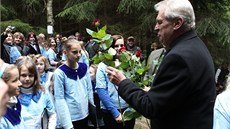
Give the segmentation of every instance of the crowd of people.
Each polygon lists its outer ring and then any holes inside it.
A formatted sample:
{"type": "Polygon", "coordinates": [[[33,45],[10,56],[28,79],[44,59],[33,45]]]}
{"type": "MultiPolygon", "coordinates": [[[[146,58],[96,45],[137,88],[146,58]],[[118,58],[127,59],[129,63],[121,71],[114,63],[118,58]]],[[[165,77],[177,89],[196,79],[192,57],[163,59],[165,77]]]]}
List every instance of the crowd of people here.
{"type": "MultiPolygon", "coordinates": [[[[100,53],[100,46],[91,38],[87,39],[78,32],[67,37],[62,36],[58,34],[53,37],[47,37],[41,33],[37,35],[31,31],[25,36],[20,32],[14,32],[11,26],[7,27],[1,35],[0,83],[0,129],[23,129],[27,128],[42,129],[133,129],[135,124],[135,118],[125,121],[123,117],[123,112],[129,110],[130,106],[147,118],[151,119],[151,129],[230,129],[230,115],[228,111],[230,104],[230,94],[227,88],[228,63],[224,63],[219,69],[215,70],[212,58],[207,48],[195,31],[195,16],[193,8],[191,4],[188,0],[163,0],[155,5],[154,8],[158,13],[155,28],[159,41],[164,47],[159,49],[157,42],[154,42],[151,47],[152,51],[150,55],[140,57],[141,60],[148,56],[147,63],[150,67],[149,71],[146,73],[146,77],[150,76],[154,76],[154,80],[150,83],[148,88],[142,89],[137,86],[118,69],[108,66],[103,61],[95,65],[92,59],[96,54],[100,53]]],[[[120,49],[125,47],[127,51],[134,53],[141,50],[133,36],[125,38],[121,35],[112,35],[113,40],[111,47],[116,51],[116,55],[113,61],[117,62],[121,53],[120,49]]]]}

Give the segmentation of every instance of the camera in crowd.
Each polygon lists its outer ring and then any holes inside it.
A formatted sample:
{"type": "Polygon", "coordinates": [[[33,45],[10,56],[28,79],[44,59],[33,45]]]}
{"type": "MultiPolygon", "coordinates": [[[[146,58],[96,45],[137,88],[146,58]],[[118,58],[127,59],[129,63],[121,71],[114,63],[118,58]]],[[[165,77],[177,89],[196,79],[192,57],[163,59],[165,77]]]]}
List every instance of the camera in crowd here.
{"type": "Polygon", "coordinates": [[[16,27],[14,26],[8,26],[5,31],[8,32],[12,32],[12,33],[16,31],[16,27]]]}

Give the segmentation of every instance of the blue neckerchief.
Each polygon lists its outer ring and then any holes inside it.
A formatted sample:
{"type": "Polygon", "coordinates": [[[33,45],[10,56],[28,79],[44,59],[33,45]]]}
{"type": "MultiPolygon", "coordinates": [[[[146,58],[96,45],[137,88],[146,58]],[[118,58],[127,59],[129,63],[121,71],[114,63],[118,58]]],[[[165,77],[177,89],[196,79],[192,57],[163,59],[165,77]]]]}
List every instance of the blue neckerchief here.
{"type": "Polygon", "coordinates": [[[44,87],[46,82],[47,77],[47,73],[45,71],[44,75],[40,75],[40,82],[44,87]]]}
{"type": "Polygon", "coordinates": [[[66,64],[64,64],[58,68],[60,69],[65,73],[68,78],[75,80],[76,80],[78,76],[79,78],[80,79],[86,75],[87,69],[87,65],[84,63],[78,63],[78,66],[80,66],[76,69],[69,68],[66,64]]]}
{"type": "Polygon", "coordinates": [[[21,96],[19,99],[22,105],[28,106],[31,102],[31,99],[35,102],[37,103],[39,100],[41,96],[42,91],[41,93],[41,91],[37,91],[36,94],[29,94],[21,93],[20,97],[21,96]]]}
{"type": "Polygon", "coordinates": [[[21,118],[21,105],[19,100],[16,96],[17,100],[17,104],[11,108],[9,107],[7,107],[7,110],[5,115],[3,116],[5,117],[13,124],[11,125],[16,125],[20,123],[21,121],[20,116],[21,118]]]}

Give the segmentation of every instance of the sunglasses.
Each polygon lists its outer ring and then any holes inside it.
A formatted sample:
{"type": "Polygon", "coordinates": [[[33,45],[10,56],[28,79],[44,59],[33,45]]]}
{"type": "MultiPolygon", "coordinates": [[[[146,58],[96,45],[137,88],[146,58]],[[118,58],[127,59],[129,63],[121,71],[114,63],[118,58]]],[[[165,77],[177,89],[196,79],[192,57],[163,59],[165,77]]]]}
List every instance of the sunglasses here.
{"type": "Polygon", "coordinates": [[[122,47],[125,45],[121,44],[119,45],[114,45],[114,47],[120,47],[118,46],[122,47]]]}

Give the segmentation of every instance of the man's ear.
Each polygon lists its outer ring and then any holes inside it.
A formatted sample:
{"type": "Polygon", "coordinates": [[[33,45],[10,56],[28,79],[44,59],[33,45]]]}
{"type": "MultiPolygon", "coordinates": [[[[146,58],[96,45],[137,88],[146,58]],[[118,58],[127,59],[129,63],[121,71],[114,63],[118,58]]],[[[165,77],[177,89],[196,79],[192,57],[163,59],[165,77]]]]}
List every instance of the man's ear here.
{"type": "Polygon", "coordinates": [[[68,51],[64,50],[61,52],[64,53],[66,55],[68,53],[66,52],[68,51]]]}
{"type": "Polygon", "coordinates": [[[184,23],[184,19],[180,17],[178,18],[176,18],[174,22],[174,30],[178,30],[184,23]]]}

